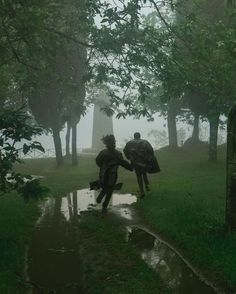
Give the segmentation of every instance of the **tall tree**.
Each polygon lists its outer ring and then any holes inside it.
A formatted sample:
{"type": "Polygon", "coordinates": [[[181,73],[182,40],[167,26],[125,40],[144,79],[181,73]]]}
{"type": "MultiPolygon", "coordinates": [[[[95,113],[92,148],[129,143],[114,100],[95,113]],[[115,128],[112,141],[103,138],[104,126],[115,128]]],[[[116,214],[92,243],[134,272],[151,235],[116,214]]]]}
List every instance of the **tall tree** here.
{"type": "Polygon", "coordinates": [[[71,81],[74,85],[67,94],[67,102],[65,108],[66,118],[67,122],[67,126],[72,132],[72,136],[71,138],[72,142],[71,147],[72,145],[72,164],[76,166],[78,162],[77,153],[77,125],[79,121],[85,110],[85,104],[86,90],[85,86],[87,77],[87,50],[85,46],[79,45],[71,51],[69,58],[70,61],[73,62],[73,67],[69,68],[70,72],[69,74],[71,81]]]}

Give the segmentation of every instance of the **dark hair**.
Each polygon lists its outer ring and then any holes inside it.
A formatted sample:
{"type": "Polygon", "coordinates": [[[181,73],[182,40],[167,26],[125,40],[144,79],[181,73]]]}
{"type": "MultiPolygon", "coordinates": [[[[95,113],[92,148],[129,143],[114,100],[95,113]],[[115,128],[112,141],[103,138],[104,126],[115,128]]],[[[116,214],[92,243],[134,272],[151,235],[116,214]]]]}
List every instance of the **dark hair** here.
{"type": "Polygon", "coordinates": [[[140,139],[141,137],[141,136],[139,132],[135,132],[134,135],[135,140],[136,139],[140,139]]]}
{"type": "Polygon", "coordinates": [[[114,135],[110,134],[112,135],[110,135],[103,136],[102,140],[101,138],[102,142],[107,146],[105,147],[112,148],[110,147],[115,147],[116,140],[115,139],[114,135]]]}

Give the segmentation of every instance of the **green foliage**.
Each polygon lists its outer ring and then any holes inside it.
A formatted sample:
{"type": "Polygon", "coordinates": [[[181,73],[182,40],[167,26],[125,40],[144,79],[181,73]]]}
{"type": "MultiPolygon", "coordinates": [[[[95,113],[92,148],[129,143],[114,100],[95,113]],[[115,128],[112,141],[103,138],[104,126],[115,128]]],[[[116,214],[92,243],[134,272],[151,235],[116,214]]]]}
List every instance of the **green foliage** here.
{"type": "Polygon", "coordinates": [[[41,185],[40,180],[38,179],[31,179],[31,180],[25,183],[17,189],[18,193],[22,195],[25,201],[28,202],[30,198],[38,199],[47,194],[50,190],[46,187],[41,185]]]}
{"type": "MultiPolygon", "coordinates": [[[[99,82],[105,81],[124,89],[125,95],[117,100],[117,95],[113,94],[112,105],[117,108],[116,100],[125,106],[125,110],[121,111],[119,116],[138,114],[143,111],[143,103],[155,87],[162,86],[163,90],[163,100],[165,104],[170,100],[178,100],[180,108],[189,108],[193,111],[197,111],[206,116],[211,116],[217,112],[226,113],[235,100],[235,85],[234,81],[235,65],[234,43],[235,31],[235,17],[232,11],[227,11],[222,1],[215,1],[214,8],[210,1],[199,1],[189,4],[185,1],[165,1],[161,4],[151,1],[131,1],[129,7],[123,2],[119,0],[119,7],[113,7],[112,4],[101,11],[102,18],[101,27],[97,28],[97,34],[91,34],[91,40],[96,48],[101,53],[94,62],[102,62],[102,67],[97,64],[99,82]],[[154,10],[146,17],[141,17],[141,11],[148,2],[154,10]],[[131,94],[133,99],[130,104],[131,94]]],[[[157,96],[156,101],[151,107],[162,110],[163,108],[157,96]]]]}
{"type": "MultiPolygon", "coordinates": [[[[22,109],[17,110],[3,109],[0,114],[0,182],[0,193],[4,193],[9,190],[14,189],[18,190],[22,192],[27,191],[27,187],[33,185],[37,186],[38,182],[32,183],[30,184],[25,182],[26,178],[25,178],[20,174],[13,171],[13,165],[17,162],[21,162],[20,157],[20,153],[21,149],[25,156],[31,151],[36,149],[44,153],[44,150],[40,143],[36,141],[31,141],[32,137],[36,135],[42,134],[43,130],[32,122],[32,117],[28,114],[22,109]],[[17,147],[17,144],[22,143],[24,141],[22,148],[17,147]]],[[[28,180],[32,180],[30,176],[28,176],[28,180]]]]}
{"type": "Polygon", "coordinates": [[[111,99],[111,109],[105,109],[108,114],[117,113],[117,118],[132,115],[137,117],[145,116],[151,121],[153,112],[160,111],[165,116],[169,108],[175,108],[175,114],[180,115],[182,119],[188,120],[189,112],[197,113],[208,118],[228,113],[229,108],[235,101],[236,84],[234,82],[234,75],[236,67],[235,56],[235,11],[233,7],[227,10],[221,0],[212,1],[202,0],[192,2],[167,0],[158,2],[151,0],[132,0],[128,2],[117,0],[118,6],[111,1],[86,1],[64,0],[57,4],[57,1],[27,2],[18,1],[11,3],[4,2],[0,4],[2,25],[0,43],[0,52],[3,57],[3,65],[0,69],[0,103],[9,103],[12,99],[8,92],[21,93],[24,98],[29,100],[36,119],[47,127],[55,127],[59,133],[66,120],[77,124],[91,100],[85,101],[85,84],[89,79],[98,84],[106,83],[111,99]],[[145,6],[148,6],[151,13],[145,16],[145,6]]]}

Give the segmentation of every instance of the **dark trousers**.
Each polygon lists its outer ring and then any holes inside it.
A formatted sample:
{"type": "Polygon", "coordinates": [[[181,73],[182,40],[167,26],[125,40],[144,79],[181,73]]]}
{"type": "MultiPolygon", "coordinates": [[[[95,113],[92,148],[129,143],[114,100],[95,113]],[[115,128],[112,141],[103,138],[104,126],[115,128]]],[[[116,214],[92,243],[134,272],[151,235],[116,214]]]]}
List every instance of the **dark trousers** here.
{"type": "Polygon", "coordinates": [[[105,196],[105,199],[103,203],[103,208],[107,208],[108,205],[112,195],[113,191],[113,189],[111,188],[104,188],[99,194],[97,198],[97,203],[101,203],[101,202],[105,196]]]}
{"type": "Polygon", "coordinates": [[[144,194],[144,183],[146,188],[149,184],[149,180],[148,180],[146,172],[144,168],[137,165],[134,166],[134,167],[137,179],[138,185],[139,185],[139,189],[141,194],[144,194]]]}

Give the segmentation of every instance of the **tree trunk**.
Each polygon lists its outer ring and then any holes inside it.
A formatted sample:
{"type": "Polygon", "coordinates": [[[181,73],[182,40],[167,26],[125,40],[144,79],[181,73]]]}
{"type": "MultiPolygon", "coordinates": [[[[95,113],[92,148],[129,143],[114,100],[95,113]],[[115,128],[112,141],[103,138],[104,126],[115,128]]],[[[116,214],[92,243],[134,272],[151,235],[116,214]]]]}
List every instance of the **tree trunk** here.
{"type": "Polygon", "coordinates": [[[62,153],[62,149],[61,142],[60,133],[59,129],[55,128],[53,130],[52,128],[53,136],[54,144],[55,148],[56,158],[56,162],[58,167],[64,165],[64,162],[62,153]]]}
{"type": "Polygon", "coordinates": [[[174,111],[171,109],[168,110],[167,119],[168,126],[169,142],[169,147],[174,148],[176,148],[178,146],[177,139],[177,135],[176,120],[176,116],[175,111],[174,111]]]}
{"type": "Polygon", "coordinates": [[[209,156],[208,158],[210,162],[216,162],[217,160],[217,147],[218,131],[219,119],[219,115],[217,115],[209,118],[210,128],[210,132],[209,149],[209,156]]]}
{"type": "Polygon", "coordinates": [[[77,149],[77,123],[73,123],[72,128],[72,165],[76,165],[78,164],[77,149]]]}
{"type": "Polygon", "coordinates": [[[228,115],[227,136],[227,154],[226,185],[226,199],[225,218],[227,227],[232,231],[236,231],[236,139],[235,141],[236,135],[236,106],[234,106],[230,112],[229,117],[228,115]]]}
{"type": "Polygon", "coordinates": [[[236,6],[236,1],[234,0],[227,0],[227,7],[231,8],[235,8],[236,6]]]}
{"type": "Polygon", "coordinates": [[[192,138],[194,142],[198,142],[199,140],[199,119],[200,115],[197,113],[195,113],[194,116],[194,123],[192,135],[192,138]]]}
{"type": "Polygon", "coordinates": [[[69,157],[70,155],[70,138],[71,130],[71,126],[69,122],[67,122],[67,126],[66,141],[66,157],[69,157]]]}

